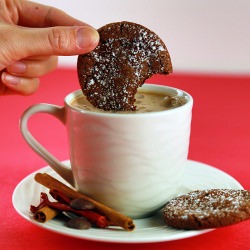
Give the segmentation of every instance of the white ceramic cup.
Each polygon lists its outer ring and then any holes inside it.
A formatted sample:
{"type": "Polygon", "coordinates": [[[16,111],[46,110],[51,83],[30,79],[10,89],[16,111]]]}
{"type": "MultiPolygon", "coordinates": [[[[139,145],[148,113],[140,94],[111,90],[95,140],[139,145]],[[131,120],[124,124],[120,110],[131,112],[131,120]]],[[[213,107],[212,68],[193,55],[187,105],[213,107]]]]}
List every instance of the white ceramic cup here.
{"type": "Polygon", "coordinates": [[[70,105],[73,98],[82,94],[81,89],[66,96],[64,106],[58,106],[50,104],[36,104],[25,111],[21,118],[20,127],[22,134],[29,145],[60,175],[68,182],[85,194],[133,218],[140,218],[148,216],[162,207],[170,199],[176,196],[180,192],[188,153],[193,99],[188,93],[174,88],[158,85],[144,84],[142,88],[146,91],[169,93],[174,94],[179,93],[187,97],[187,103],[180,107],[165,111],[130,114],[101,113],[81,110],[70,105]],[[28,121],[35,113],[48,113],[61,120],[66,127],[68,135],[71,169],[65,166],[50,153],[33,137],[28,129],[28,121]]]}

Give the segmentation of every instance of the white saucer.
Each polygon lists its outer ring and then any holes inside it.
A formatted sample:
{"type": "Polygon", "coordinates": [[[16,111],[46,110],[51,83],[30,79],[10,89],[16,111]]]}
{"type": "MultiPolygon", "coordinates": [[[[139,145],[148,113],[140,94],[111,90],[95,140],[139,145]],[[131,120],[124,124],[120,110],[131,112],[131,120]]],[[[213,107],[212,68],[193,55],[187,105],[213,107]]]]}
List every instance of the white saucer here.
{"type": "MultiPolygon", "coordinates": [[[[135,231],[129,232],[120,229],[100,229],[92,228],[88,230],[81,230],[71,229],[64,226],[62,220],[54,219],[45,223],[36,222],[29,211],[30,204],[35,205],[39,203],[40,196],[40,192],[47,192],[47,189],[34,181],[34,173],[41,172],[47,173],[61,180],[63,180],[48,166],[47,166],[29,175],[20,182],[15,189],[12,198],[13,205],[17,212],[23,217],[34,224],[43,228],[57,233],[82,239],[105,242],[130,243],[144,243],[177,240],[202,234],[210,231],[214,229],[204,230],[177,230],[166,226],[161,216],[160,210],[158,213],[151,217],[143,219],[134,220],[136,227],[135,231]]],[[[236,180],[226,173],[208,165],[188,160],[182,194],[193,190],[202,189],[221,188],[238,189],[242,189],[242,186],[236,180]]],[[[69,161],[63,162],[69,165],[69,161]]]]}

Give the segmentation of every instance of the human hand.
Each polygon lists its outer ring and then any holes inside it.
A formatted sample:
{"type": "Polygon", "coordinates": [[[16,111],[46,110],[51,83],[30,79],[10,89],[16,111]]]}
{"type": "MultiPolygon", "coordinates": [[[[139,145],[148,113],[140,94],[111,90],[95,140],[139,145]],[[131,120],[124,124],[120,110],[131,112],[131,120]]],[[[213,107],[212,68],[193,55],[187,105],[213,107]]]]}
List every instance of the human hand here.
{"type": "Polygon", "coordinates": [[[57,65],[57,56],[64,55],[76,55],[86,53],[94,49],[97,45],[99,40],[99,36],[97,31],[87,24],[71,17],[65,13],[53,7],[43,5],[23,0],[0,0],[0,95],[18,93],[24,95],[29,95],[36,91],[39,85],[39,77],[55,69],[57,65]]]}

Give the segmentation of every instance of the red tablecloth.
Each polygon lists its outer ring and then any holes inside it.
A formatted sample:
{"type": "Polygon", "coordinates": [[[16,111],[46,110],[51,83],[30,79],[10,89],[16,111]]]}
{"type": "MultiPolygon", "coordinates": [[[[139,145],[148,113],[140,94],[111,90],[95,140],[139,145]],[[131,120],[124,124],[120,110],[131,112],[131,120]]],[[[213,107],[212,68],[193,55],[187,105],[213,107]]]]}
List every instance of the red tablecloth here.
{"type": "MultiPolygon", "coordinates": [[[[32,104],[43,102],[62,104],[64,96],[70,92],[79,88],[76,71],[67,69],[58,69],[58,70],[42,78],[40,90],[35,94],[28,97],[14,96],[0,97],[1,130],[0,151],[0,175],[1,185],[0,192],[1,196],[0,209],[1,224],[0,229],[0,249],[68,249],[72,247],[82,249],[108,249],[115,246],[121,250],[126,248],[147,250],[156,249],[250,249],[250,220],[239,224],[218,229],[203,235],[181,240],[157,243],[143,244],[120,244],[104,243],[78,239],[60,235],[46,230],[36,226],[27,221],[17,214],[13,207],[11,199],[14,188],[25,176],[47,164],[28,147],[21,136],[19,130],[19,119],[23,111],[32,104]]],[[[174,74],[170,76],[157,76],[152,78],[150,82],[172,86],[187,90],[194,98],[194,105],[189,159],[204,162],[228,173],[241,183],[245,189],[250,189],[249,175],[250,177],[250,77],[222,76],[174,74]]],[[[58,122],[46,116],[32,120],[33,130],[39,140],[61,160],[68,159],[67,142],[64,127],[58,122]]]]}

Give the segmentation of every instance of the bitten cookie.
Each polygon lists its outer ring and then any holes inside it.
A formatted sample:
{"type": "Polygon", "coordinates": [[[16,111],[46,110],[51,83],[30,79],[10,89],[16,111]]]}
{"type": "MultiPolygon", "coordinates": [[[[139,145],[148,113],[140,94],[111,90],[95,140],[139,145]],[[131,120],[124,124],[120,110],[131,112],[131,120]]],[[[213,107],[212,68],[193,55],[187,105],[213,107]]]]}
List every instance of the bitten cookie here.
{"type": "Polygon", "coordinates": [[[168,74],[172,72],[172,66],[170,57],[167,49],[164,43],[156,34],[145,27],[134,23],[124,21],[105,25],[98,30],[100,37],[99,45],[91,52],[87,54],[78,56],[77,68],[80,85],[83,92],[87,98],[94,106],[104,110],[114,110],[118,111],[129,110],[135,110],[136,108],[134,104],[135,100],[134,96],[138,87],[142,86],[145,80],[155,74],[168,74]]]}
{"type": "Polygon", "coordinates": [[[194,191],[171,200],[166,204],[163,210],[164,221],[170,226],[181,229],[202,229],[222,227],[240,222],[250,218],[250,191],[244,190],[218,189],[212,189],[208,190],[200,190],[194,191]]]}

